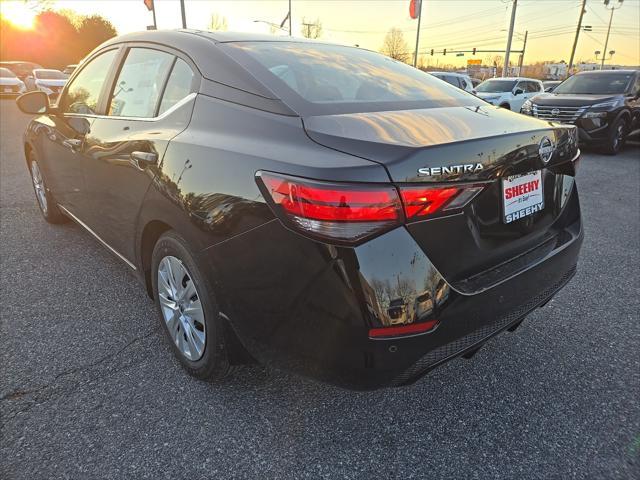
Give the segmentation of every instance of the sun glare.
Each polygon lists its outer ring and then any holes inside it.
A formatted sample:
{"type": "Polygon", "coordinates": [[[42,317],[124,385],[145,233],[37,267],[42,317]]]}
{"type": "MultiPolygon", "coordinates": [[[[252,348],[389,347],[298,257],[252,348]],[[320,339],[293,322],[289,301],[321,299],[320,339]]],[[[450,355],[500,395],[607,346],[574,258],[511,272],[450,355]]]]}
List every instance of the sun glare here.
{"type": "Polygon", "coordinates": [[[34,22],[36,14],[31,8],[21,1],[0,1],[0,15],[5,19],[15,26],[22,29],[32,29],[34,26],[34,22]]]}

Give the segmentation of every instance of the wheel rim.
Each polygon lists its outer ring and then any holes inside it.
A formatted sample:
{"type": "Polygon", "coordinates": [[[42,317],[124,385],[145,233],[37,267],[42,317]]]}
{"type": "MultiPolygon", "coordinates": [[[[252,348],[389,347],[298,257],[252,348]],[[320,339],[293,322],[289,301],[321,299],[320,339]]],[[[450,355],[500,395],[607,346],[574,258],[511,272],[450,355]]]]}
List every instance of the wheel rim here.
{"type": "Polygon", "coordinates": [[[157,273],[159,301],[163,317],[169,333],[177,348],[188,360],[195,361],[201,358],[204,352],[206,341],[206,329],[203,308],[194,281],[184,265],[179,259],[173,256],[166,256],[160,262],[157,273]]]}
{"type": "Polygon", "coordinates": [[[36,161],[32,159],[31,166],[31,172],[32,180],[34,188],[39,205],[41,209],[46,216],[48,209],[48,207],[45,186],[39,167],[36,161]]]}

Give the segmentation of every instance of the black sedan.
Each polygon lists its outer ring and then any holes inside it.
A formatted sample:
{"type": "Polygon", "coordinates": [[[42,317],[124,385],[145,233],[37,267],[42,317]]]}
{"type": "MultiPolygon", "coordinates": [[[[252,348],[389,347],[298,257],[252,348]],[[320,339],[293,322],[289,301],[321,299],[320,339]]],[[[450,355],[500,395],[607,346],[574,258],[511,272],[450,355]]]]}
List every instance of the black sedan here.
{"type": "Polygon", "coordinates": [[[20,109],[36,115],[24,135],[24,152],[41,212],[51,224],[73,219],[134,271],[155,302],[168,339],[185,369],[198,378],[221,379],[232,366],[257,360],[350,388],[366,389],[411,383],[436,366],[458,355],[470,356],[494,334],[517,327],[528,313],[549,301],[574,275],[583,234],[574,170],[579,154],[575,127],[554,125],[495,107],[407,65],[366,50],[291,39],[193,31],[150,31],[111,39],[91,53],[73,73],[55,106],[39,91],[18,98],[20,109]]]}

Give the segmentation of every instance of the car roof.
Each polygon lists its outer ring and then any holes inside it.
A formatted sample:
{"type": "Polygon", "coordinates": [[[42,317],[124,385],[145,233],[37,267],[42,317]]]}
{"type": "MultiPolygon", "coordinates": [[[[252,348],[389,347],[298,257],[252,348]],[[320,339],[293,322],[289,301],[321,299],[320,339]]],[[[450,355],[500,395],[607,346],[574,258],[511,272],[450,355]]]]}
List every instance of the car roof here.
{"type": "Polygon", "coordinates": [[[608,74],[612,73],[629,74],[634,73],[640,71],[640,70],[636,69],[610,69],[608,70],[596,70],[584,71],[576,73],[575,75],[594,74],[608,74]]]}
{"type": "Polygon", "coordinates": [[[460,73],[456,72],[440,71],[430,71],[426,73],[433,74],[448,75],[461,76],[465,77],[469,75],[467,74],[460,73]]]}
{"type": "MultiPolygon", "coordinates": [[[[183,53],[192,60],[204,78],[212,81],[270,99],[278,100],[274,93],[237,62],[231,58],[223,48],[217,48],[216,44],[251,41],[262,42],[286,42],[324,44],[328,43],[294,37],[283,37],[261,34],[238,32],[215,32],[187,29],[177,30],[153,30],[129,33],[108,40],[96,48],[87,58],[100,51],[123,44],[142,43],[168,47],[183,53]]],[[[356,48],[346,46],[343,48],[356,48]]]]}
{"type": "Polygon", "coordinates": [[[521,81],[519,80],[531,81],[535,81],[537,82],[541,80],[539,80],[534,78],[524,77],[500,77],[500,79],[506,80],[521,81]]]}
{"type": "Polygon", "coordinates": [[[49,72],[53,71],[61,73],[61,71],[56,69],[41,68],[37,68],[32,71],[37,72],[49,72]]]}

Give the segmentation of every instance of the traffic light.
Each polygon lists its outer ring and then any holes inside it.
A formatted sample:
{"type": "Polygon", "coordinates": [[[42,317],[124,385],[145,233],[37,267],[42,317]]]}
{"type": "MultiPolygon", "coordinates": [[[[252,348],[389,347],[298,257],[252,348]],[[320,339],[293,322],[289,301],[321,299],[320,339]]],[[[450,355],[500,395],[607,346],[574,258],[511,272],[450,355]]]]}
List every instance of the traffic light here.
{"type": "Polygon", "coordinates": [[[477,54],[476,53],[476,47],[474,47],[473,50],[473,55],[477,54]]]}
{"type": "Polygon", "coordinates": [[[434,49],[431,49],[430,53],[432,57],[434,54],[434,49]]]}
{"type": "Polygon", "coordinates": [[[443,55],[447,56],[446,55],[446,47],[443,51],[443,55]]]}

